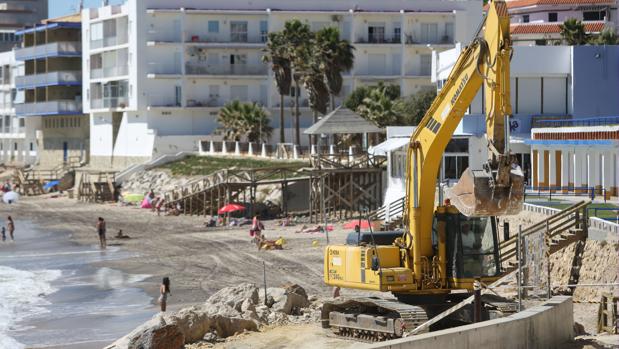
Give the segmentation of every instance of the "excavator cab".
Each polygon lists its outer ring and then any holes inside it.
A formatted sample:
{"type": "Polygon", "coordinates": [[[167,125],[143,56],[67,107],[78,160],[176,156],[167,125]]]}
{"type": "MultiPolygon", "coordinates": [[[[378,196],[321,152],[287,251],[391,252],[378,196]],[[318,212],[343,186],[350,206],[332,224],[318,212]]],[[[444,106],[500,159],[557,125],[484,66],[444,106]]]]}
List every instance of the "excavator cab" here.
{"type": "MultiPolygon", "coordinates": [[[[469,288],[473,279],[480,278],[485,281],[489,281],[500,274],[500,262],[498,248],[498,240],[496,220],[494,216],[486,217],[468,217],[460,213],[452,205],[452,209],[448,209],[443,213],[437,213],[435,222],[444,221],[445,230],[446,266],[446,273],[450,288],[469,288]]],[[[433,228],[434,240],[438,242],[438,231],[433,228]]]]}

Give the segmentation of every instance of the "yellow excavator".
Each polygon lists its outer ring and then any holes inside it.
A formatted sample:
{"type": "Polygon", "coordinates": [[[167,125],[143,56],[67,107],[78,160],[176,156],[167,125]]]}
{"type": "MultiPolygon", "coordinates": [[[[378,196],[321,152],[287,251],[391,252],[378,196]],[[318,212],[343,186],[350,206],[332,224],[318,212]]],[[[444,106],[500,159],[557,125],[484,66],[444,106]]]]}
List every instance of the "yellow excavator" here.
{"type": "Polygon", "coordinates": [[[490,1],[486,15],[471,43],[462,51],[442,89],[415,130],[408,145],[406,195],[403,219],[405,232],[387,243],[377,243],[372,234],[367,242],[358,241],[354,244],[326,246],[324,260],[324,280],[327,285],[370,291],[391,292],[396,299],[368,297],[327,302],[323,308],[322,325],[342,335],[374,340],[396,338],[425,322],[432,314],[443,310],[472,291],[475,279],[488,284],[498,279],[502,273],[499,253],[496,216],[513,215],[521,211],[524,197],[524,181],[522,171],[509,153],[508,118],[512,112],[510,101],[510,61],[512,53],[507,6],[504,1],[490,1]],[[445,148],[472,101],[483,84],[487,135],[489,159],[479,170],[466,169],[457,184],[447,192],[448,200],[435,207],[435,199],[438,173],[445,148]]]}

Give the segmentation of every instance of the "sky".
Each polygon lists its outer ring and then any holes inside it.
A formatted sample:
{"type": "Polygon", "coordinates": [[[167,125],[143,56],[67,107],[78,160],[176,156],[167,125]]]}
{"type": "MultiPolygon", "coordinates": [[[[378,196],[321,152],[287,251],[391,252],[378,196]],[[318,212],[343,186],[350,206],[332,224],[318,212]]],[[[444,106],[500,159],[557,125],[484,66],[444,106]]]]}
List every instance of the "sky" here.
{"type": "MultiPolygon", "coordinates": [[[[77,12],[79,4],[79,0],[48,0],[49,18],[53,18],[77,12]]],[[[84,0],[84,7],[100,7],[103,2],[102,0],[84,0]]],[[[115,4],[125,2],[122,0],[109,0],[110,4],[115,4]]]]}

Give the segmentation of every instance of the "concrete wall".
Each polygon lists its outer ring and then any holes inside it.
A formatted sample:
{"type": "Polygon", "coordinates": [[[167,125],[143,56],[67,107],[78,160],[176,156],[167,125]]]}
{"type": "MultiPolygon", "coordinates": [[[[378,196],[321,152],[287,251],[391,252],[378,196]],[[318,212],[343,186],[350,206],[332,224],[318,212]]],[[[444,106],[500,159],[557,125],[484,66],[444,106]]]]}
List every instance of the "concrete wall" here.
{"type": "Polygon", "coordinates": [[[433,332],[371,345],[370,348],[378,348],[401,349],[409,348],[420,349],[457,348],[467,349],[488,348],[517,349],[532,349],[536,348],[545,349],[562,348],[563,344],[573,339],[573,306],[571,297],[563,296],[556,296],[544,304],[523,311],[508,317],[450,329],[433,332]]]}

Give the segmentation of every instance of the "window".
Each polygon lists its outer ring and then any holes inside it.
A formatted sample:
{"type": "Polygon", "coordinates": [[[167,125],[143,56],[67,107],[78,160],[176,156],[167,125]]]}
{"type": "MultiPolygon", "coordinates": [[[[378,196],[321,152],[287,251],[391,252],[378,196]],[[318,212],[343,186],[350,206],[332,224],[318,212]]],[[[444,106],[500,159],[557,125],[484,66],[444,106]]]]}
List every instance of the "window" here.
{"type": "Polygon", "coordinates": [[[208,21],[208,32],[211,33],[219,33],[219,21],[208,21]]]}
{"type": "Polygon", "coordinates": [[[248,26],[247,21],[230,21],[231,42],[247,42],[248,40],[248,26]]]}
{"type": "Polygon", "coordinates": [[[606,16],[606,12],[604,11],[584,11],[583,14],[583,20],[586,21],[592,21],[603,20],[606,16]]]}
{"type": "Polygon", "coordinates": [[[548,22],[557,22],[558,20],[558,14],[555,12],[551,12],[549,13],[548,14],[548,22]]]}
{"type": "Polygon", "coordinates": [[[394,28],[393,31],[393,35],[392,42],[395,43],[400,43],[401,33],[401,26],[399,22],[397,22],[393,24],[394,28]]]}
{"type": "Polygon", "coordinates": [[[368,42],[373,43],[381,43],[385,41],[385,29],[384,25],[380,24],[370,24],[368,27],[368,42]]]}
{"type": "Polygon", "coordinates": [[[29,145],[30,151],[34,151],[34,146],[33,142],[30,142],[29,145]]]}
{"type": "Polygon", "coordinates": [[[240,85],[234,86],[230,86],[230,99],[232,100],[247,101],[248,99],[248,86],[246,85],[240,85]]]}
{"type": "Polygon", "coordinates": [[[90,29],[90,42],[91,48],[99,48],[103,46],[103,22],[97,22],[99,23],[95,23],[91,24],[90,29]]]}
{"type": "Polygon", "coordinates": [[[445,34],[443,38],[443,43],[446,43],[453,42],[454,38],[454,23],[452,22],[446,22],[445,25],[445,34]]]}
{"type": "Polygon", "coordinates": [[[260,28],[261,42],[265,43],[266,41],[267,43],[268,33],[268,25],[267,21],[260,21],[260,28]]]}
{"type": "Polygon", "coordinates": [[[423,76],[429,76],[431,73],[431,55],[429,54],[424,54],[420,55],[420,75],[423,76]]]}
{"type": "Polygon", "coordinates": [[[449,142],[445,150],[446,153],[467,153],[469,152],[469,148],[468,139],[466,138],[452,138],[449,142]]]}
{"type": "Polygon", "coordinates": [[[522,18],[523,23],[529,23],[529,15],[523,15],[522,18]]]}
{"type": "Polygon", "coordinates": [[[450,156],[446,155],[444,158],[444,179],[459,179],[464,171],[468,166],[468,155],[456,156],[450,156]]]}
{"type": "Polygon", "coordinates": [[[175,86],[175,105],[177,106],[181,106],[182,96],[182,86],[175,86]]]}
{"type": "Polygon", "coordinates": [[[14,150],[17,151],[18,149],[18,144],[16,141],[14,144],[14,150]]]}
{"type": "Polygon", "coordinates": [[[436,23],[422,23],[421,26],[421,41],[424,43],[436,43],[438,40],[438,24],[436,23]]]}
{"type": "Polygon", "coordinates": [[[19,126],[20,128],[25,127],[25,120],[24,118],[20,118],[19,121],[19,126]]]}

